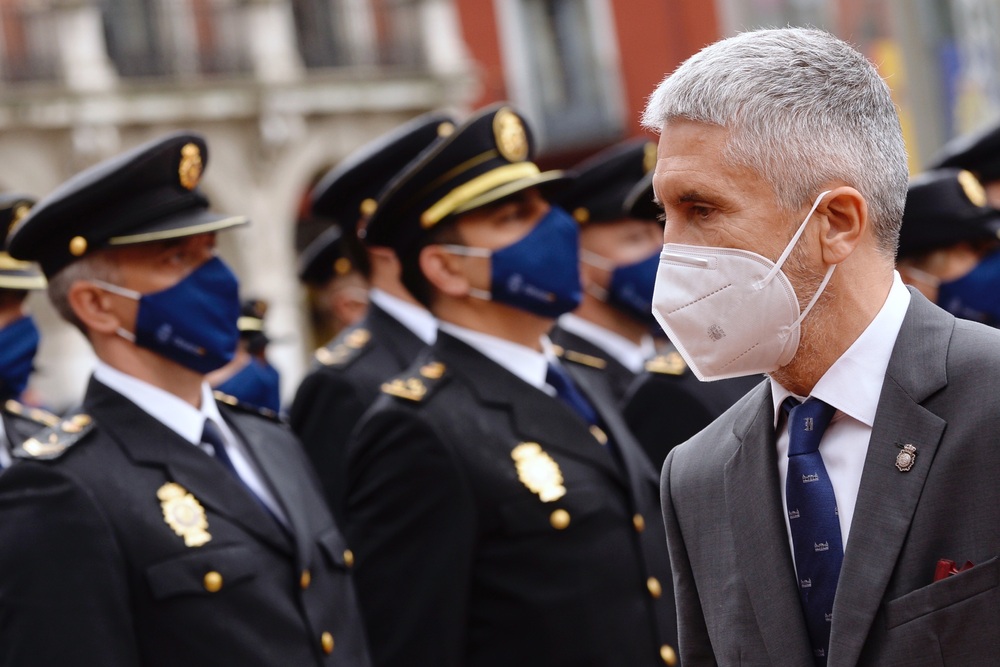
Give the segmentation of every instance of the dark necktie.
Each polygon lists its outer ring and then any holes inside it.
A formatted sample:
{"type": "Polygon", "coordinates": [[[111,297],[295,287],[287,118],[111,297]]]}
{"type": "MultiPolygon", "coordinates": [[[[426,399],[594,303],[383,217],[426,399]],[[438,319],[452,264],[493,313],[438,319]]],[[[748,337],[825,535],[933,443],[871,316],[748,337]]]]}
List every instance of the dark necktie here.
{"type": "Polygon", "coordinates": [[[556,390],[557,397],[567,405],[575,412],[589,425],[596,425],[598,421],[596,411],[576,387],[569,375],[558,365],[549,363],[545,382],[556,390]]]}
{"type": "Polygon", "coordinates": [[[216,459],[235,477],[266,513],[274,519],[283,530],[287,530],[284,524],[275,514],[272,510],[254,491],[243,479],[239,474],[225,448],[225,439],[219,426],[211,418],[206,418],[201,439],[201,443],[210,445],[216,459]]]}
{"type": "Polygon", "coordinates": [[[835,412],[835,408],[813,397],[800,404],[791,397],[782,404],[788,415],[789,446],[786,485],[786,499],[798,580],[798,590],[813,650],[814,661],[817,666],[826,666],[833,605],[843,557],[843,546],[836,500],[833,487],[818,448],[823,434],[835,412]]]}

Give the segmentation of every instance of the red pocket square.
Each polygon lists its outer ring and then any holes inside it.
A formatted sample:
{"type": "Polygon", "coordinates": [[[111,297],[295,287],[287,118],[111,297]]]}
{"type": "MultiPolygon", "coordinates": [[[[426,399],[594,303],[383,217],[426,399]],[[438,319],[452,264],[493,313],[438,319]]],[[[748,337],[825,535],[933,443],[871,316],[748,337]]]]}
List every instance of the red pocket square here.
{"type": "Polygon", "coordinates": [[[936,565],[933,582],[937,582],[949,576],[954,575],[972,568],[974,563],[968,561],[959,569],[954,561],[947,559],[940,559],[936,565]]]}

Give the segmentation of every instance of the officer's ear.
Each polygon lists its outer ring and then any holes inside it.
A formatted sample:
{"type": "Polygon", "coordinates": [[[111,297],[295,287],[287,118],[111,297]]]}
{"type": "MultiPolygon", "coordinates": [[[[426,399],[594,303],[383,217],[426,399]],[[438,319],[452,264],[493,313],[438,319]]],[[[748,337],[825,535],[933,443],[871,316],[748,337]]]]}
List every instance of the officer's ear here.
{"type": "Polygon", "coordinates": [[[450,252],[442,245],[433,244],[425,247],[420,251],[419,264],[422,272],[427,280],[435,290],[447,296],[460,298],[468,295],[471,285],[468,273],[468,264],[470,260],[482,262],[482,258],[471,258],[450,252]]]}
{"type": "Polygon", "coordinates": [[[827,264],[838,264],[844,261],[858,248],[869,229],[868,206],[862,194],[854,188],[847,186],[834,188],[823,200],[815,212],[822,216],[825,222],[821,236],[821,242],[823,261],[827,264]]]}
{"type": "Polygon", "coordinates": [[[66,293],[67,304],[74,314],[76,318],[85,328],[87,332],[94,333],[112,335],[121,327],[125,326],[122,320],[121,308],[116,302],[125,300],[124,298],[114,295],[88,280],[82,279],[73,282],[66,293]]]}

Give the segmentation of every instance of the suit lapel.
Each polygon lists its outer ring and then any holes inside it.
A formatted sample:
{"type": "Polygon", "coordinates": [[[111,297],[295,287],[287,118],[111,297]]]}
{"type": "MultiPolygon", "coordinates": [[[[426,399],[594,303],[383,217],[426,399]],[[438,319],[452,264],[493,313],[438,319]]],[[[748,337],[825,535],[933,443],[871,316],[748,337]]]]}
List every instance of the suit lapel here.
{"type": "Polygon", "coordinates": [[[538,442],[545,448],[559,451],[561,454],[585,461],[603,470],[615,479],[620,480],[621,476],[609,454],[602,449],[581,419],[559,400],[533,387],[466,344],[446,334],[439,333],[434,353],[457,375],[462,375],[483,403],[509,412],[512,428],[523,441],[538,442]]]}
{"type": "MultiPolygon", "coordinates": [[[[238,480],[216,460],[209,456],[121,395],[95,380],[91,380],[84,403],[85,409],[134,461],[140,464],[164,468],[169,479],[182,486],[208,508],[232,521],[268,544],[287,553],[291,546],[272,518],[268,516],[238,480]]],[[[157,489],[150,489],[150,494],[155,497],[157,489]]]]}
{"type": "Polygon", "coordinates": [[[763,384],[755,390],[755,395],[746,402],[734,425],[734,435],[741,444],[725,466],[725,495],[734,542],[737,566],[744,581],[771,664],[813,666],[810,646],[796,586],[780,494],[770,384],[763,384]]]}
{"type": "Polygon", "coordinates": [[[244,442],[250,454],[255,460],[257,467],[269,488],[283,509],[296,544],[300,570],[309,564],[304,560],[310,552],[310,542],[309,521],[304,482],[288,464],[288,457],[271,443],[264,438],[260,430],[252,428],[250,421],[257,418],[241,414],[220,403],[219,407],[230,426],[244,442]]]}
{"type": "Polygon", "coordinates": [[[910,306],[899,333],[887,371],[870,440],[835,602],[830,647],[830,667],[856,664],[889,582],[899,554],[910,528],[910,523],[946,425],[944,421],[921,406],[920,402],[947,385],[946,356],[954,319],[913,292],[910,306]],[[908,443],[917,447],[917,459],[912,469],[903,473],[894,465],[901,446],[908,443]]]}

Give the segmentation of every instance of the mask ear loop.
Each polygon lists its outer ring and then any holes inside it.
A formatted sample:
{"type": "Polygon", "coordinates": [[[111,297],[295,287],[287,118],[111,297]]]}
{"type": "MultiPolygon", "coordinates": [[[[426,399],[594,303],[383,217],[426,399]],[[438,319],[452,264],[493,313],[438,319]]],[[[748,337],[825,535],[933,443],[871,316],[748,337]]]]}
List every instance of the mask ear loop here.
{"type": "MultiPolygon", "coordinates": [[[[438,245],[448,253],[461,256],[472,257],[491,258],[493,251],[489,249],[451,244],[440,244],[438,245]]],[[[492,296],[489,291],[477,288],[469,287],[469,296],[487,301],[492,301],[492,296]]]]}
{"type": "Polygon", "coordinates": [[[796,232],[770,271],[757,285],[758,290],[766,285],[775,277],[794,248],[809,222],[812,215],[818,207],[824,196],[832,192],[828,190],[821,193],[816,199],[805,219],[796,232]]]}
{"type": "MultiPolygon", "coordinates": [[[[142,295],[140,292],[126,288],[98,279],[93,279],[89,280],[100,288],[117,295],[137,301],[141,300],[142,295]]],[[[134,333],[128,331],[121,327],[116,328],[116,334],[122,338],[132,343],[136,343],[136,337],[134,333]]]]}

